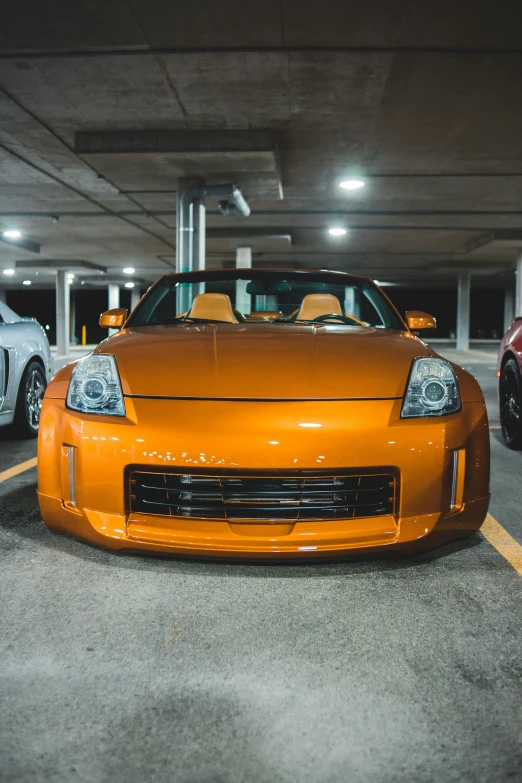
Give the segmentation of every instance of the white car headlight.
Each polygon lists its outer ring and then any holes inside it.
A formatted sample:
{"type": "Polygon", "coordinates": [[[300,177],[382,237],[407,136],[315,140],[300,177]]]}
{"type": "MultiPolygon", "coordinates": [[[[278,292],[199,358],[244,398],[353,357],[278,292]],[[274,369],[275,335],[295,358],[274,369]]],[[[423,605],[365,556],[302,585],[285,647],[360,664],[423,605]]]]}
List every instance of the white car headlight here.
{"type": "Polygon", "coordinates": [[[125,407],[119,374],[114,356],[101,354],[91,354],[79,360],[73,371],[69,385],[67,396],[67,406],[74,410],[86,413],[122,416],[126,415],[125,407]]]}
{"type": "Polygon", "coordinates": [[[416,358],[413,362],[401,412],[401,418],[418,417],[441,416],[459,411],[461,407],[461,398],[456,377],[450,364],[442,359],[434,358],[416,358]]]}

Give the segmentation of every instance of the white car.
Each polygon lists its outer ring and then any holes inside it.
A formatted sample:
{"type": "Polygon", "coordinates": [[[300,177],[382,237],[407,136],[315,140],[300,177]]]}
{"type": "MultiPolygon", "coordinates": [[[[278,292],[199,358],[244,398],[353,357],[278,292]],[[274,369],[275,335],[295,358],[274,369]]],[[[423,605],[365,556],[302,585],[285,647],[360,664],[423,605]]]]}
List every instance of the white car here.
{"type": "Polygon", "coordinates": [[[37,437],[42,401],[48,381],[52,374],[52,358],[49,344],[45,331],[36,319],[20,317],[4,303],[0,302],[0,427],[14,423],[17,433],[24,437],[37,437]]]}

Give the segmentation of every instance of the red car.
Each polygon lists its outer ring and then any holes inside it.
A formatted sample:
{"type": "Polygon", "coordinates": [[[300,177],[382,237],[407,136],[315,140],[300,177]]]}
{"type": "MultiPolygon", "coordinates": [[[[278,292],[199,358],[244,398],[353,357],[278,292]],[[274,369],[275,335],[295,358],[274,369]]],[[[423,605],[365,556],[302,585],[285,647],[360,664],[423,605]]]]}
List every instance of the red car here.
{"type": "Polygon", "coordinates": [[[499,399],[501,428],[506,445],[512,449],[522,449],[522,317],[517,317],[502,339],[498,357],[499,399]]]}

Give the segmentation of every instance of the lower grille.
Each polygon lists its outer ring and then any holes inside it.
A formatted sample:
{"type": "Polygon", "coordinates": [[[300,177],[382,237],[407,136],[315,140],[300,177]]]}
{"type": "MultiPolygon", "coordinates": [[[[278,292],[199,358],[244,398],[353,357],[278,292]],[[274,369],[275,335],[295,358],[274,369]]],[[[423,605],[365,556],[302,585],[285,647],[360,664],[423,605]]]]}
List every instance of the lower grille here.
{"type": "Polygon", "coordinates": [[[393,514],[396,480],[393,474],[285,476],[223,476],[199,474],[193,475],[139,471],[133,470],[129,476],[130,511],[145,514],[237,521],[242,520],[264,520],[268,521],[291,520],[329,520],[393,514]]]}

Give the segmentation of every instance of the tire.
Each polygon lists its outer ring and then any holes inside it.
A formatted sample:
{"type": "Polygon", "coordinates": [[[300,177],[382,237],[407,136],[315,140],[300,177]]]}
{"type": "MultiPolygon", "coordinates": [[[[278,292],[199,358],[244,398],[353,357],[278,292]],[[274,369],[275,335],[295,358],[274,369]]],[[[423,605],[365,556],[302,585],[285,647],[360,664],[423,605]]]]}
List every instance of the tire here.
{"type": "Polygon", "coordinates": [[[15,411],[14,426],[15,433],[21,438],[36,438],[38,434],[41,407],[44,394],[47,386],[44,369],[38,361],[31,360],[24,370],[20,384],[15,411]]]}
{"type": "Polygon", "coordinates": [[[516,359],[512,358],[506,362],[502,368],[499,383],[499,393],[500,415],[502,434],[507,447],[514,450],[522,450],[522,379],[516,359]]]}

